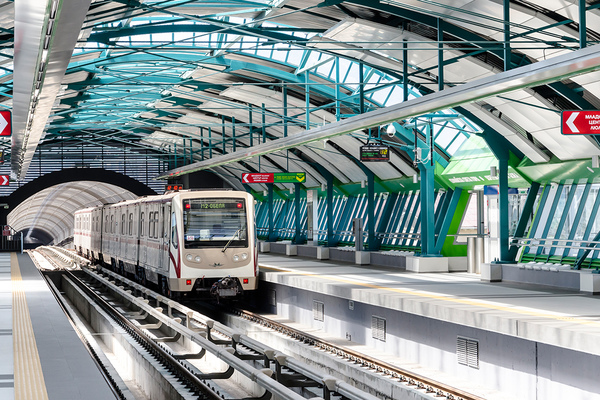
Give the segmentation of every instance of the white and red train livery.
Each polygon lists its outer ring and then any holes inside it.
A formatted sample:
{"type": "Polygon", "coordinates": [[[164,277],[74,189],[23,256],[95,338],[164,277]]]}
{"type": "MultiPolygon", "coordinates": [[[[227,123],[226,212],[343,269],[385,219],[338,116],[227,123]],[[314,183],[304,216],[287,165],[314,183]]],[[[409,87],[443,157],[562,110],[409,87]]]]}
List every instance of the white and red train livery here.
{"type": "Polygon", "coordinates": [[[258,272],[254,216],[254,198],[246,192],[222,190],[204,190],[174,192],[79,210],[75,212],[74,244],[78,253],[91,259],[111,265],[114,270],[124,274],[132,275],[140,282],[153,282],[166,294],[181,292],[207,292],[220,297],[236,296],[247,290],[256,290],[258,282],[258,272]]]}

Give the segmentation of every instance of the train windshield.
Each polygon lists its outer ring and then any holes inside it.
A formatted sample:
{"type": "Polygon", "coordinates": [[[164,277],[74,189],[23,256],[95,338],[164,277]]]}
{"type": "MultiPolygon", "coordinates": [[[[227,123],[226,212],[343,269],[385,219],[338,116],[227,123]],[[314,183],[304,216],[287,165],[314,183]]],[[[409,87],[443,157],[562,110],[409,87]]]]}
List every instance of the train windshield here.
{"type": "Polygon", "coordinates": [[[189,199],[183,200],[184,244],[185,248],[217,247],[248,247],[246,208],[244,199],[220,198],[211,198],[209,199],[189,199]]]}

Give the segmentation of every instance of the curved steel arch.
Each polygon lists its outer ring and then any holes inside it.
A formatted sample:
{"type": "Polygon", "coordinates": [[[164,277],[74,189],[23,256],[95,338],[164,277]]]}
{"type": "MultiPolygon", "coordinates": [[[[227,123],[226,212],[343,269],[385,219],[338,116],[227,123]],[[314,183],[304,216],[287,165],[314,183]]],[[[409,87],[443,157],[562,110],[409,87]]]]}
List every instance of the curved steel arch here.
{"type": "Polygon", "coordinates": [[[134,179],[122,174],[112,171],[99,168],[71,168],[54,172],[44,175],[21,187],[6,198],[9,208],[12,209],[25,200],[41,190],[63,183],[85,180],[112,184],[127,190],[139,196],[150,195],[156,194],[156,192],[144,184],[134,179]],[[80,175],[84,172],[85,176],[80,175]]]}

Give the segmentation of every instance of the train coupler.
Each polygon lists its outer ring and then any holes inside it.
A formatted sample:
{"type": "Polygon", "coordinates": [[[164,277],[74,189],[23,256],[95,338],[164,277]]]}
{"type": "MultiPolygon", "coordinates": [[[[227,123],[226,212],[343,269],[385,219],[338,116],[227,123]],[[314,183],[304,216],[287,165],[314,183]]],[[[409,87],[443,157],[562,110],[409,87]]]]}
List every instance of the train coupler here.
{"type": "Polygon", "coordinates": [[[213,284],[210,290],[211,295],[217,297],[234,297],[242,294],[243,290],[237,278],[228,277],[222,278],[213,284]]]}

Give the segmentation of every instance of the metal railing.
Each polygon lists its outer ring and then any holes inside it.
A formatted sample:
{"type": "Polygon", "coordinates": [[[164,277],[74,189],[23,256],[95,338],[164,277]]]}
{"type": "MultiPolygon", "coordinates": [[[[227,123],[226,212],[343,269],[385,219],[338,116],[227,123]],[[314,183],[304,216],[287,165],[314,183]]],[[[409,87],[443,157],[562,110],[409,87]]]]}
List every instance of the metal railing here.
{"type": "Polygon", "coordinates": [[[522,238],[514,237],[508,242],[512,245],[519,247],[527,247],[560,248],[564,248],[580,250],[596,250],[600,251],[600,241],[567,239],[545,238],[522,238]],[[552,244],[555,242],[573,243],[573,245],[552,244]],[[551,245],[546,243],[551,242],[551,245]],[[574,245],[576,244],[582,244],[580,245],[574,245]]]}
{"type": "Polygon", "coordinates": [[[2,225],[2,233],[0,241],[0,251],[8,251],[13,252],[18,251],[23,254],[23,232],[17,232],[9,225],[2,225]]]}

